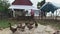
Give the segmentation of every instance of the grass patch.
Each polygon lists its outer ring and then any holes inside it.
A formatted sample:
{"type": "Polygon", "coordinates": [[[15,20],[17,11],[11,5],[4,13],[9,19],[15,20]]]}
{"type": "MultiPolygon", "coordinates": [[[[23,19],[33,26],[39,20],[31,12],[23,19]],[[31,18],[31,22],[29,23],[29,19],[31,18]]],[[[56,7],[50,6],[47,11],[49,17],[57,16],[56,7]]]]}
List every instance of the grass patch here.
{"type": "Polygon", "coordinates": [[[15,24],[14,21],[13,21],[6,19],[2,19],[4,20],[0,20],[0,26],[1,28],[5,28],[9,27],[9,24],[7,23],[11,23],[13,26],[15,24]]]}

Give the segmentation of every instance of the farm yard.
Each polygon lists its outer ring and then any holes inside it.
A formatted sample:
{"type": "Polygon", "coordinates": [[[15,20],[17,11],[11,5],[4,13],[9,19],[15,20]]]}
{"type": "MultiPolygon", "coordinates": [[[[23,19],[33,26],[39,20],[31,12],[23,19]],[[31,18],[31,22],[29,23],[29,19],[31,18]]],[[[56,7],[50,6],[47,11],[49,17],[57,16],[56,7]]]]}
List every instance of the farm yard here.
{"type": "MultiPolygon", "coordinates": [[[[0,0],[0,34],[60,34],[60,7],[54,5],[54,3],[51,2],[46,2],[46,0],[43,0],[43,1],[39,2],[37,4],[35,3],[36,4],[36,7],[34,7],[34,2],[32,2],[31,0],[15,0],[11,3],[8,0],[0,0]]],[[[11,1],[11,0],[10,0],[11,1]]],[[[35,1],[35,0],[34,1],[35,1]]],[[[37,1],[37,0],[36,0],[37,1]]],[[[51,0],[52,1],[52,0],[51,0]]]]}
{"type": "MultiPolygon", "coordinates": [[[[26,26],[25,29],[22,33],[22,31],[18,29],[17,30],[14,34],[53,34],[55,31],[60,30],[60,26],[59,28],[60,24],[59,23],[60,21],[52,20],[36,20],[37,24],[38,22],[38,27],[36,29],[34,25],[33,24],[33,29],[29,30],[26,26]]],[[[16,28],[17,24],[21,23],[30,22],[27,20],[21,20],[17,21],[17,20],[5,19],[6,20],[2,19],[4,20],[0,20],[0,34],[12,34],[12,32],[9,27],[9,23],[11,23],[14,28],[15,26],[16,28]]],[[[32,22],[32,21],[31,20],[31,22],[32,22]]]]}

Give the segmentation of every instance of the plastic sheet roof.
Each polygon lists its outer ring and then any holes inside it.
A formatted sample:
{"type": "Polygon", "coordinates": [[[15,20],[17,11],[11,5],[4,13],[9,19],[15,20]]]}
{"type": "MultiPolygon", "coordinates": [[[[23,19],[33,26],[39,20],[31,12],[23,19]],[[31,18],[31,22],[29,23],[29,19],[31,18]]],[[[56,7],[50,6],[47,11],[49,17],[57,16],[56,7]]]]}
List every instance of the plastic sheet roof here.
{"type": "Polygon", "coordinates": [[[51,3],[49,2],[45,3],[40,9],[42,11],[50,12],[51,11],[53,13],[55,13],[53,12],[59,8],[55,6],[51,3]]]}

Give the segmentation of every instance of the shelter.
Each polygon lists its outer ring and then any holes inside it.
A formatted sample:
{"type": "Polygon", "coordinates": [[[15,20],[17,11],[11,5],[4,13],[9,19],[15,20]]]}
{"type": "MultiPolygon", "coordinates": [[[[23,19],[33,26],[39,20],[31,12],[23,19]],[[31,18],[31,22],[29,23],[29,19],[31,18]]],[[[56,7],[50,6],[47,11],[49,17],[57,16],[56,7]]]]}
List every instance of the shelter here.
{"type": "Polygon", "coordinates": [[[34,4],[29,0],[15,0],[9,8],[10,10],[11,8],[13,12],[13,16],[14,18],[17,14],[20,15],[24,12],[23,11],[27,10],[36,9],[36,8],[32,6],[34,4]]]}
{"type": "Polygon", "coordinates": [[[42,11],[46,12],[50,12],[51,11],[53,13],[55,13],[53,12],[59,8],[55,6],[51,3],[49,2],[45,3],[40,9],[42,11]]]}

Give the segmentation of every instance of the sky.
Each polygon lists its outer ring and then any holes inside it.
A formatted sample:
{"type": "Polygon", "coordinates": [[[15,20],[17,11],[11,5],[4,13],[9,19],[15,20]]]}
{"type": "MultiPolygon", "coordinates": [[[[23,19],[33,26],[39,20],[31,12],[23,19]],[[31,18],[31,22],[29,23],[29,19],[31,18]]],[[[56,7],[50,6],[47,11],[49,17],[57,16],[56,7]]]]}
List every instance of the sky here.
{"type": "MultiPolygon", "coordinates": [[[[60,6],[60,1],[58,0],[46,0],[46,2],[50,2],[57,6],[60,6]]],[[[34,7],[37,7],[37,3],[42,1],[44,0],[31,0],[31,2],[32,2],[34,7]]],[[[9,0],[10,4],[11,3],[15,0],[9,0]]]]}

